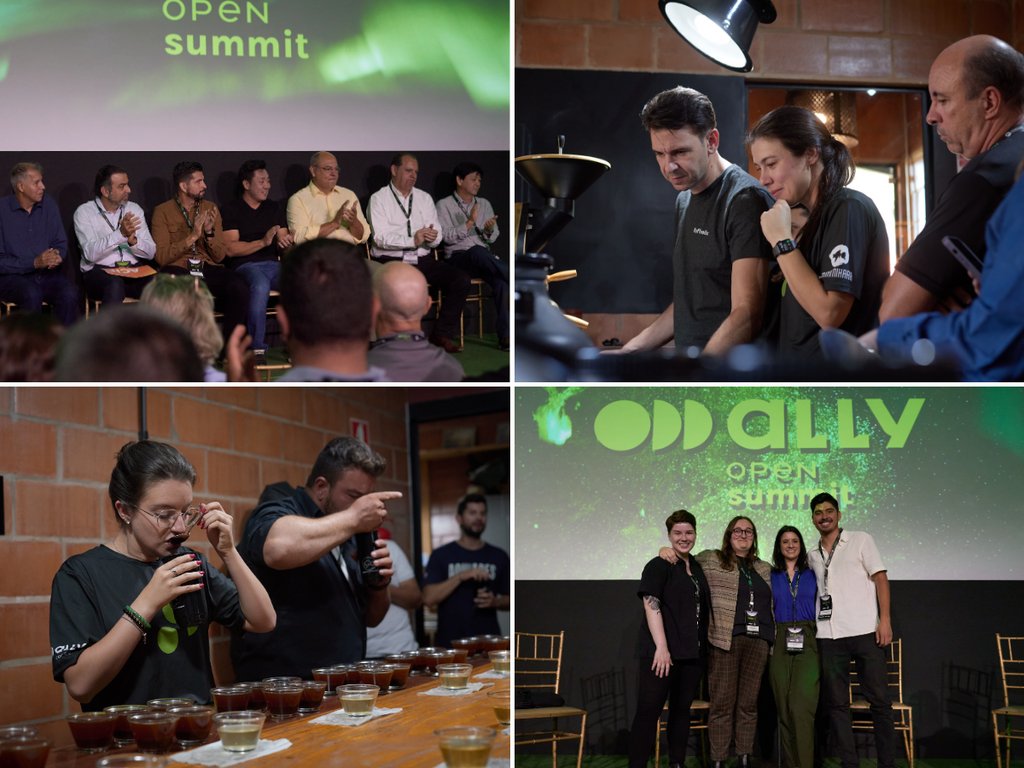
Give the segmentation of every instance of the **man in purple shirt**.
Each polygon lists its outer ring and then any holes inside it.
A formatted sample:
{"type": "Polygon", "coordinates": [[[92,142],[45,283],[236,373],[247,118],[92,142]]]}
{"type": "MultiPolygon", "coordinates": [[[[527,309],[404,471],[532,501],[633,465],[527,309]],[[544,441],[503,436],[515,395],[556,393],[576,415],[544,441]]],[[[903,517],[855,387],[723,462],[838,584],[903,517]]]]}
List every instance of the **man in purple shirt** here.
{"type": "Polygon", "coordinates": [[[33,163],[18,163],[11,171],[12,194],[0,200],[0,300],[14,303],[21,310],[39,312],[44,301],[52,305],[57,319],[66,326],[73,324],[78,314],[78,290],[58,272],[67,252],[67,239],[56,202],[45,194],[41,166],[33,163]]]}

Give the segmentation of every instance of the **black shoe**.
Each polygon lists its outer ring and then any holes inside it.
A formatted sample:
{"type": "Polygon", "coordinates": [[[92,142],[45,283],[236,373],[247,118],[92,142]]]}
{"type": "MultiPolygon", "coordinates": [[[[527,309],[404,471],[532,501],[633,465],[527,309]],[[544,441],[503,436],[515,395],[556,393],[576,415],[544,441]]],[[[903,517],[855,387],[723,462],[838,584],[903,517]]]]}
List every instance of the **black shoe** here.
{"type": "Polygon", "coordinates": [[[266,365],[266,350],[259,349],[261,350],[253,350],[255,357],[256,365],[261,366],[266,365]]]}
{"type": "Polygon", "coordinates": [[[429,343],[444,349],[447,353],[452,354],[462,353],[463,348],[455,343],[450,339],[434,334],[428,338],[429,343]]]}
{"type": "MultiPolygon", "coordinates": [[[[510,337],[502,337],[499,342],[499,349],[502,351],[510,351],[510,337]]],[[[679,764],[673,764],[672,768],[676,768],[674,766],[679,764]]]]}

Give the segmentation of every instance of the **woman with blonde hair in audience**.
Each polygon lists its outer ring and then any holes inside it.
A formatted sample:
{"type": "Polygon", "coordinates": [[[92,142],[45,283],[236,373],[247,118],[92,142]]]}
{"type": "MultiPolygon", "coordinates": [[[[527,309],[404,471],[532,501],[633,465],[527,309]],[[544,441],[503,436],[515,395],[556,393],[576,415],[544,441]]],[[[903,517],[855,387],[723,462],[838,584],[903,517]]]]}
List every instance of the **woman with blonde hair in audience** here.
{"type": "Polygon", "coordinates": [[[205,282],[200,277],[185,275],[170,275],[158,274],[142,292],[141,302],[162,311],[184,327],[191,338],[204,367],[204,382],[223,382],[227,380],[225,374],[215,369],[213,365],[224,346],[224,340],[214,317],[214,299],[205,282]]]}

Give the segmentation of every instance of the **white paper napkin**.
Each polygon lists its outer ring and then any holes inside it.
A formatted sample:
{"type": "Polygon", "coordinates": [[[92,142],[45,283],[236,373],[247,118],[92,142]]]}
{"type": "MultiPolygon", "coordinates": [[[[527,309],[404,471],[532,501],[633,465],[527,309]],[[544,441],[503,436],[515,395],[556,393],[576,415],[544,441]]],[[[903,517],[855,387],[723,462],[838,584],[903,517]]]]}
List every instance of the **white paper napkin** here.
{"type": "Polygon", "coordinates": [[[493,670],[490,670],[474,676],[473,679],[477,680],[482,679],[507,679],[510,675],[507,673],[500,673],[493,670]]]}
{"type": "Polygon", "coordinates": [[[247,752],[230,752],[224,749],[220,741],[205,745],[192,750],[168,755],[170,760],[183,763],[190,763],[216,767],[234,766],[252,759],[267,756],[290,748],[293,744],[287,739],[268,740],[260,739],[255,750],[247,752]]]}
{"type": "Polygon", "coordinates": [[[309,722],[313,724],[319,724],[356,727],[363,725],[379,717],[401,712],[402,708],[381,708],[375,707],[369,717],[354,717],[347,714],[341,709],[332,712],[314,719],[309,722]]]}
{"type": "MultiPolygon", "coordinates": [[[[510,759],[508,758],[489,758],[485,768],[511,768],[510,759]]],[[[446,764],[442,762],[435,768],[446,768],[446,764]]]]}
{"type": "Polygon", "coordinates": [[[480,690],[481,688],[493,686],[493,683],[469,683],[466,689],[448,689],[439,687],[419,692],[419,695],[436,696],[463,696],[480,690]]]}

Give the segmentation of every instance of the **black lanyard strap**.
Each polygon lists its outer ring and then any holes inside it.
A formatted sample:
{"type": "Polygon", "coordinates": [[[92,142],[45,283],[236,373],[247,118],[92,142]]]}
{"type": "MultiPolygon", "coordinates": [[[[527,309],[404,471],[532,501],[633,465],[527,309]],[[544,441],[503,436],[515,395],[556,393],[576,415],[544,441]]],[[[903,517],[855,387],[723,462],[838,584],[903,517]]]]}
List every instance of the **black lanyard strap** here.
{"type": "Polygon", "coordinates": [[[393,185],[389,184],[389,189],[400,209],[407,219],[407,235],[412,237],[411,224],[411,215],[413,207],[413,193],[411,190],[408,199],[409,203],[408,208],[408,212],[404,207],[395,191],[393,185]]]}
{"type": "Polygon", "coordinates": [[[824,592],[828,596],[828,581],[829,567],[836,550],[839,544],[843,530],[840,528],[831,548],[827,560],[825,559],[821,544],[821,540],[819,537],[818,550],[824,564],[824,592]]]}
{"type": "Polygon", "coordinates": [[[748,582],[749,594],[749,610],[753,611],[754,607],[754,587],[752,579],[752,575],[750,571],[746,569],[741,565],[740,570],[741,575],[745,576],[748,582]]]}
{"type": "MultiPolygon", "coordinates": [[[[191,221],[185,208],[177,198],[174,198],[188,226],[189,230],[192,230],[194,226],[192,219],[191,221]]],[[[194,242],[191,246],[191,253],[195,256],[197,252],[197,243],[194,242]]],[[[195,206],[195,215],[198,216],[200,202],[197,198],[195,206]]]]}
{"type": "Polygon", "coordinates": [[[793,621],[796,621],[796,606],[800,580],[802,572],[798,570],[795,573],[795,579],[791,580],[789,579],[788,570],[786,573],[786,577],[790,593],[793,599],[793,621]]]}

